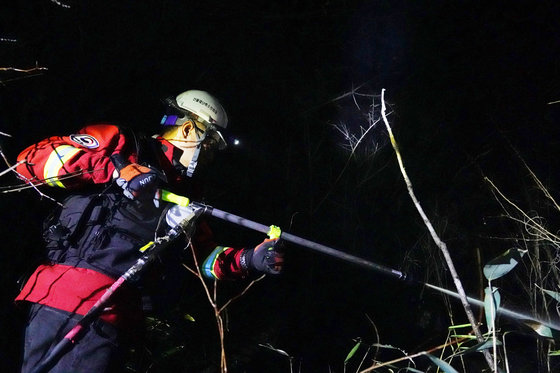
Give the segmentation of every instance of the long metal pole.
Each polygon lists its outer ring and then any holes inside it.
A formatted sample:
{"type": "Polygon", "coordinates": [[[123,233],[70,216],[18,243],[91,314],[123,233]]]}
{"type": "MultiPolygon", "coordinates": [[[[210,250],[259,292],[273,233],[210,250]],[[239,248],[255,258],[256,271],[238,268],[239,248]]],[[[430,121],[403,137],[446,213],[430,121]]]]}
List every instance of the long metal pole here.
{"type": "MultiPolygon", "coordinates": [[[[405,273],[399,271],[338,250],[291,234],[286,232],[282,232],[280,238],[301,246],[359,266],[363,268],[375,271],[403,281],[423,285],[435,291],[460,299],[459,294],[454,291],[416,280],[411,278],[405,273]]],[[[209,206],[193,202],[192,204],[203,209],[203,213],[210,216],[266,234],[270,231],[271,227],[250,220],[209,206]]],[[[532,321],[556,330],[560,330],[560,322],[551,320],[546,321],[540,320],[528,314],[501,307],[497,310],[497,314],[518,321],[532,321]]],[[[471,297],[467,297],[468,302],[473,305],[484,309],[484,302],[471,297]]]]}
{"type": "MultiPolygon", "coordinates": [[[[396,270],[385,266],[368,261],[364,259],[303,238],[294,235],[286,232],[282,232],[280,238],[284,240],[313,250],[350,263],[391,276],[400,280],[405,280],[407,276],[405,273],[396,270]]],[[[270,231],[270,227],[241,217],[209,206],[204,206],[204,213],[223,220],[266,234],[270,231]]],[[[192,203],[195,205],[198,203],[192,203]]]]}

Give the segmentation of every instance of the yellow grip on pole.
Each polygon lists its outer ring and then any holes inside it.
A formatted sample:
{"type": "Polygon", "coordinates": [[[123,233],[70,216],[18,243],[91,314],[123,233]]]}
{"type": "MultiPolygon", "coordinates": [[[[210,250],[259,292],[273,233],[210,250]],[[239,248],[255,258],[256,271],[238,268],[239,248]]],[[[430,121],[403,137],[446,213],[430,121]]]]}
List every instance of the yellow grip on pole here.
{"type": "Polygon", "coordinates": [[[161,190],[161,198],[162,200],[176,204],[180,206],[187,207],[190,203],[190,202],[189,198],[175,194],[166,190],[161,190]]]}
{"type": "Polygon", "coordinates": [[[143,253],[144,252],[148,249],[152,247],[155,244],[153,243],[155,242],[151,241],[149,242],[145,245],[140,248],[139,251],[143,253]]]}
{"type": "Polygon", "coordinates": [[[270,229],[267,234],[270,239],[273,239],[280,238],[282,232],[279,226],[272,225],[271,224],[270,229]]]}

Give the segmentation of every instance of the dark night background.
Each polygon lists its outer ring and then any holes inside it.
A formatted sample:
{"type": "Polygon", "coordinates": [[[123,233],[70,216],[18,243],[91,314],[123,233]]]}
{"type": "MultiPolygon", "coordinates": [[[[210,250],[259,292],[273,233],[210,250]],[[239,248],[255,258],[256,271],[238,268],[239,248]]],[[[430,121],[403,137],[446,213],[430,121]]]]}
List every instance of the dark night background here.
{"type": "MultiPolygon", "coordinates": [[[[174,1],[64,1],[70,8],[48,0],[4,3],[0,16],[0,67],[30,68],[37,64],[49,69],[37,75],[0,71],[0,130],[14,137],[1,137],[2,147],[12,162],[25,146],[50,135],[71,133],[88,122],[109,121],[147,132],[154,131],[162,113],[161,98],[189,89],[204,89],[219,97],[230,117],[230,135],[242,141],[218,156],[212,169],[197,176],[206,180],[206,200],[210,205],[267,224],[277,224],[287,231],[394,268],[410,271],[433,282],[439,272],[446,287],[453,285],[407,193],[394,154],[381,123],[365,140],[380,142],[380,150],[366,157],[361,151],[348,163],[341,136],[330,124],[343,123],[359,133],[370,101],[360,95],[361,112],[350,97],[333,100],[359,86],[359,93],[379,96],[383,87],[393,112],[389,118],[419,199],[450,250],[469,294],[480,292],[475,248],[481,249],[483,263],[509,248],[508,242],[488,238],[510,234],[498,218],[500,208],[482,178],[486,175],[516,201],[522,203],[532,185],[516,152],[528,163],[554,195],[559,189],[556,158],[560,135],[557,125],[560,107],[560,86],[558,3],[526,1],[511,3],[432,1],[270,1],[266,2],[174,1]]],[[[441,297],[291,245],[285,275],[260,282],[229,309],[227,347],[232,372],[289,372],[288,359],[258,344],[269,344],[290,354],[302,372],[342,372],[344,359],[358,337],[370,344],[378,341],[368,317],[376,324],[381,342],[415,352],[443,343],[450,320],[441,297]]],[[[17,370],[24,319],[10,301],[17,293],[17,280],[40,255],[40,221],[53,206],[30,191],[1,195],[2,343],[0,353],[4,371],[17,370]]],[[[194,282],[183,309],[196,318],[196,323],[179,323],[169,340],[186,346],[184,354],[194,372],[218,358],[215,325],[199,285],[194,282]]],[[[258,244],[263,236],[229,225],[212,222],[216,236],[227,245],[258,244]]],[[[517,355],[519,372],[531,366],[532,340],[521,340],[529,346],[517,355]]],[[[463,312],[454,305],[454,323],[467,322],[463,312]]],[[[241,284],[226,284],[224,292],[236,294],[241,284]]],[[[3,175],[1,186],[17,183],[14,177],[3,175]]],[[[552,215],[549,221],[553,228],[558,221],[552,215]]]]}

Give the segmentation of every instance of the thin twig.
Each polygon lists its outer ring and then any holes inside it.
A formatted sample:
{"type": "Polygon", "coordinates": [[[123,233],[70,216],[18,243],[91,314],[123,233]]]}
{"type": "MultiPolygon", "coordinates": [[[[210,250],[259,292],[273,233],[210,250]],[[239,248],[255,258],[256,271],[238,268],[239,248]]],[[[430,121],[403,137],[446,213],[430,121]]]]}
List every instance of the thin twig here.
{"type": "MultiPolygon", "coordinates": [[[[314,209],[314,212],[319,211],[318,210],[334,190],[336,185],[337,185],[350,164],[351,161],[354,156],[359,145],[363,142],[365,138],[372,129],[378,124],[379,120],[374,120],[372,117],[372,121],[368,121],[368,126],[365,130],[362,126],[361,129],[361,134],[359,138],[346,132],[343,128],[334,125],[334,128],[343,134],[349,141],[350,149],[350,153],[348,156],[344,165],[328,191],[324,194],[323,198],[317,204],[314,209]]],[[[358,93],[354,90],[337,98],[332,101],[337,100],[350,95],[354,98],[354,96],[358,93]]],[[[364,95],[362,96],[372,97],[373,101],[374,97],[370,95],[364,95]]],[[[372,103],[372,107],[374,106],[372,103]]]]}
{"type": "MultiPolygon", "coordinates": [[[[487,177],[483,178],[485,179],[499,195],[499,196],[522,215],[527,221],[523,221],[526,227],[529,227],[535,230],[535,232],[528,231],[532,236],[543,237],[543,236],[548,240],[554,243],[560,242],[560,237],[553,234],[543,226],[535,221],[537,220],[529,215],[512,201],[503,194],[499,188],[487,177]]],[[[517,220],[521,222],[521,220],[510,217],[513,220],[517,220]]]]}
{"type": "MultiPolygon", "coordinates": [[[[539,189],[553,204],[558,211],[560,211],[560,206],[541,181],[529,166],[518,150],[511,142],[507,137],[503,136],[507,142],[507,143],[512,150],[520,161],[530,174],[534,181],[537,185],[539,189]]],[[[556,101],[559,102],[560,104],[560,101],[556,101]]]]}
{"type": "Polygon", "coordinates": [[[240,293],[233,297],[228,300],[219,310],[220,313],[224,311],[230,304],[241,297],[256,283],[260,281],[266,277],[265,273],[263,275],[256,279],[251,281],[240,293]]]}
{"type": "Polygon", "coordinates": [[[28,74],[8,79],[4,79],[0,80],[0,84],[2,85],[6,85],[5,83],[21,80],[31,78],[37,76],[43,75],[42,71],[38,73],[28,74]]]}
{"type": "Polygon", "coordinates": [[[220,339],[221,359],[221,373],[227,373],[227,364],[225,350],[225,341],[224,324],[222,315],[230,304],[241,297],[257,282],[263,279],[265,276],[264,274],[260,277],[252,281],[237,295],[229,299],[223,306],[219,307],[217,301],[217,280],[214,281],[213,292],[211,293],[198,264],[197,255],[191,242],[188,243],[193,256],[194,264],[196,269],[193,269],[183,263],[183,266],[197,277],[198,277],[201,282],[209,302],[213,309],[220,339]]]}
{"type": "Polygon", "coordinates": [[[365,315],[372,326],[374,330],[376,338],[376,348],[373,358],[375,360],[379,351],[379,347],[378,345],[380,342],[380,338],[378,330],[375,324],[371,318],[367,313],[366,315],[365,315]]]}
{"type": "MultiPolygon", "coordinates": [[[[27,179],[27,182],[23,184],[4,186],[0,187],[0,193],[4,193],[19,192],[26,189],[37,187],[45,185],[50,185],[50,181],[57,180],[61,181],[87,174],[91,174],[95,172],[103,170],[103,167],[98,169],[90,170],[81,170],[77,171],[61,176],[55,176],[43,179],[34,178],[31,180],[27,179]]],[[[26,179],[25,177],[21,176],[22,179],[26,179]]],[[[16,172],[19,176],[20,174],[16,172]]]]}
{"type": "Polygon", "coordinates": [[[12,67],[0,67],[0,71],[9,71],[26,73],[38,71],[46,71],[49,69],[46,67],[42,67],[36,66],[36,67],[25,69],[18,68],[12,67]]]}
{"type": "Polygon", "coordinates": [[[47,195],[42,192],[35,186],[33,184],[29,179],[22,175],[14,168],[12,168],[12,166],[8,159],[4,153],[1,146],[0,147],[0,155],[3,159],[6,164],[13,172],[17,174],[19,178],[26,181],[30,186],[36,190],[36,191],[40,196],[40,198],[46,198],[56,203],[61,206],[63,206],[63,204],[59,202],[55,199],[47,195]]]}
{"type": "MultiPolygon", "coordinates": [[[[227,373],[227,367],[225,351],[224,344],[224,336],[223,321],[218,307],[216,303],[215,296],[213,298],[201,272],[198,262],[196,253],[192,244],[192,242],[189,242],[189,246],[192,254],[196,270],[195,274],[199,279],[205,291],[208,300],[214,311],[215,319],[217,324],[218,332],[220,340],[220,365],[222,373],[227,373]]],[[[217,285],[215,279],[214,284],[214,289],[216,289],[217,285]]],[[[190,270],[189,267],[183,264],[186,268],[190,270]]]]}
{"type": "Polygon", "coordinates": [[[402,361],[407,360],[411,360],[414,358],[428,354],[441,349],[464,341],[470,338],[466,337],[462,337],[464,338],[457,339],[453,341],[440,345],[425,351],[422,351],[412,355],[409,355],[386,362],[380,363],[359,372],[360,373],[365,373],[373,371],[375,369],[402,361]]]}
{"type": "Polygon", "coordinates": [[[339,96],[328,100],[312,107],[306,110],[303,114],[306,114],[319,108],[323,106],[340,100],[349,96],[362,95],[357,92],[357,90],[364,86],[367,83],[363,83],[355,87],[353,87],[351,91],[343,94],[339,96]]]}
{"type": "Polygon", "coordinates": [[[42,74],[43,72],[49,69],[46,67],[39,66],[36,60],[35,67],[26,69],[13,67],[0,67],[0,72],[15,72],[27,74],[25,75],[12,78],[8,79],[4,79],[0,80],[0,84],[4,85],[5,83],[13,81],[27,78],[42,74]]]}
{"type": "Polygon", "coordinates": [[[21,164],[26,163],[26,161],[24,160],[20,160],[20,161],[1,172],[0,171],[0,176],[2,176],[7,173],[11,171],[15,170],[15,168],[21,164]]]}

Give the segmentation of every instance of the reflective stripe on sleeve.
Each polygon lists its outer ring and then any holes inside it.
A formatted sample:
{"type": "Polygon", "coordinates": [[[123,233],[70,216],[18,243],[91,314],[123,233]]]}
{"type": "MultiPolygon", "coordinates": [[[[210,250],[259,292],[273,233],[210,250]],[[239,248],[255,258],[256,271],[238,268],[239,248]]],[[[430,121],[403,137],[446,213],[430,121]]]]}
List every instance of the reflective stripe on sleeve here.
{"type": "Polygon", "coordinates": [[[50,186],[57,187],[65,188],[65,187],[58,177],[58,173],[65,163],[78,153],[81,149],[68,145],[60,145],[53,150],[49,156],[45,164],[44,169],[44,179],[50,186]]]}
{"type": "Polygon", "coordinates": [[[215,278],[217,279],[218,277],[215,272],[214,269],[216,262],[218,259],[219,255],[226,251],[230,247],[217,246],[209,256],[207,257],[202,266],[202,272],[205,276],[207,278],[211,279],[215,278]]]}

